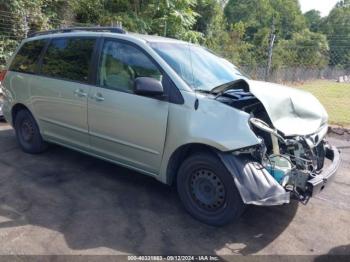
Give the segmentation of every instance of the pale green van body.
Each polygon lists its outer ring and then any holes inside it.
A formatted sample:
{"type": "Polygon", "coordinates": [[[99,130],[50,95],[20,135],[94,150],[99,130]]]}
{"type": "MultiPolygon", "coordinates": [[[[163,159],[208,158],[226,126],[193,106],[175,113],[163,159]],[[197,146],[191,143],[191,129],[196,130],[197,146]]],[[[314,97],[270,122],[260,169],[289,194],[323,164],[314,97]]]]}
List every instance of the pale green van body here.
{"type": "MultiPolygon", "coordinates": [[[[173,165],[177,165],[176,160],[183,150],[193,146],[203,146],[213,148],[219,151],[226,152],[259,144],[261,142],[251,129],[249,125],[249,114],[224,104],[192,90],[176,73],[147,43],[157,41],[181,42],[177,40],[142,35],[88,32],[74,32],[74,36],[83,36],[104,37],[120,39],[136,44],[153,58],[178,88],[183,98],[183,103],[179,104],[148,97],[106,89],[94,85],[84,84],[42,76],[8,71],[3,86],[5,97],[3,112],[7,121],[12,124],[12,112],[17,106],[25,107],[31,112],[38,124],[42,136],[45,140],[130,168],[154,177],[164,183],[171,183],[173,174],[172,169],[173,165]]],[[[59,33],[35,37],[23,41],[71,36],[73,33],[59,33]]]]}

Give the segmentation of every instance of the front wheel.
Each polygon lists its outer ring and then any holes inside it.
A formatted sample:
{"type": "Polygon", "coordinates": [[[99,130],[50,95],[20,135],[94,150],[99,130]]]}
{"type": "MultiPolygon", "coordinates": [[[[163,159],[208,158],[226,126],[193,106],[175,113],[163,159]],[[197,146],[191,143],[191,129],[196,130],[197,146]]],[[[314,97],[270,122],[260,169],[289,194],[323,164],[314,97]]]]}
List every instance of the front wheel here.
{"type": "Polygon", "coordinates": [[[232,176],[219,159],[214,154],[206,153],[198,153],[187,158],[180,167],[177,178],[177,185],[178,193],[187,211],[195,218],[207,224],[216,226],[220,226],[232,221],[240,216],[244,209],[244,204],[237,189],[232,176]]]}
{"type": "Polygon", "coordinates": [[[18,143],[23,151],[27,153],[35,154],[43,152],[47,148],[47,144],[43,140],[38,126],[35,120],[29,111],[25,110],[20,110],[16,115],[14,123],[15,130],[18,143]]]}

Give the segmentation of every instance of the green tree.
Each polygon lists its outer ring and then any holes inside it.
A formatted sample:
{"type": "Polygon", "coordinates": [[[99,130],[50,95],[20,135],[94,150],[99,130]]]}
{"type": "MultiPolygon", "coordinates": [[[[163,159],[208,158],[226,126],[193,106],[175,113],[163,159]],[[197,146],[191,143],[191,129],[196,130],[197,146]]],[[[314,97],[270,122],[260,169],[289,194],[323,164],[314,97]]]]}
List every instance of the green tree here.
{"type": "Polygon", "coordinates": [[[236,24],[234,23],[242,22],[245,24],[246,30],[245,39],[248,41],[252,41],[256,33],[261,29],[266,27],[270,27],[272,22],[273,14],[273,10],[269,0],[229,0],[224,10],[225,16],[229,25],[236,24]]]}
{"type": "Polygon", "coordinates": [[[153,0],[146,10],[146,17],[151,18],[147,21],[151,24],[151,33],[188,40],[193,42],[197,42],[201,39],[201,34],[191,29],[196,22],[198,15],[194,10],[196,4],[196,0],[169,0],[157,1],[153,0]]]}
{"type": "Polygon", "coordinates": [[[0,6],[2,21],[0,29],[0,64],[4,64],[5,62],[10,56],[20,40],[24,38],[27,34],[32,32],[57,27],[69,12],[69,4],[68,0],[33,0],[29,1],[25,0],[13,0],[9,1],[1,1],[0,6]]]}
{"type": "Polygon", "coordinates": [[[294,33],[299,32],[306,28],[306,22],[301,12],[299,4],[297,0],[229,0],[225,8],[224,13],[229,25],[235,26],[238,23],[243,23],[245,29],[245,33],[242,39],[255,47],[253,56],[256,62],[261,64],[265,64],[267,59],[267,52],[269,44],[270,35],[273,27],[275,29],[273,33],[276,34],[276,43],[285,39],[291,39],[294,33]]]}
{"type": "Polygon", "coordinates": [[[0,64],[4,63],[14,49],[18,41],[28,33],[35,31],[74,25],[114,25],[119,22],[129,31],[166,36],[203,44],[238,64],[243,65],[252,65],[265,64],[267,60],[267,54],[271,32],[276,35],[274,50],[273,63],[275,68],[286,64],[295,65],[299,62],[304,65],[320,67],[326,63],[327,46],[321,33],[327,35],[330,51],[330,64],[345,67],[349,66],[350,58],[350,10],[350,0],[342,0],[338,2],[327,18],[321,18],[319,11],[311,10],[303,15],[297,0],[30,0],[14,0],[8,1],[2,0],[0,4],[0,9],[7,23],[0,27],[0,64]]]}
{"type": "Polygon", "coordinates": [[[198,15],[195,23],[193,29],[204,34],[210,34],[216,31],[222,31],[226,29],[222,6],[217,0],[197,0],[197,5],[193,8],[198,15]]]}
{"type": "Polygon", "coordinates": [[[276,29],[277,37],[281,39],[290,39],[294,33],[299,32],[306,28],[307,26],[305,19],[301,11],[300,5],[298,0],[272,0],[270,1],[273,12],[274,21],[276,29]]]}
{"type": "Polygon", "coordinates": [[[320,27],[322,22],[322,18],[320,12],[320,11],[314,9],[305,13],[304,16],[306,20],[306,22],[310,31],[314,32],[318,32],[320,31],[320,27]]]}
{"type": "Polygon", "coordinates": [[[290,38],[292,34],[305,28],[306,26],[305,20],[301,12],[299,4],[297,0],[230,0],[225,8],[225,15],[229,24],[236,23],[240,21],[244,22],[247,28],[246,35],[248,41],[254,39],[254,35],[264,28],[271,28],[273,22],[275,25],[277,36],[282,39],[290,38]]]}
{"type": "Polygon", "coordinates": [[[336,5],[337,8],[346,7],[350,7],[350,0],[340,0],[336,5]]]}
{"type": "Polygon", "coordinates": [[[123,26],[128,30],[137,32],[154,34],[178,38],[198,42],[202,35],[192,29],[198,15],[194,10],[196,4],[196,0],[151,0],[147,1],[135,0],[131,1],[121,0],[75,0],[73,5],[76,13],[76,18],[78,22],[85,23],[105,25],[110,25],[117,22],[122,22],[123,26]]]}
{"type": "Polygon", "coordinates": [[[72,2],[72,5],[74,9],[75,17],[78,21],[82,23],[93,24],[98,23],[103,16],[105,12],[104,5],[104,0],[76,0],[72,2]]]}
{"type": "Polygon", "coordinates": [[[325,67],[328,63],[329,59],[328,54],[329,49],[326,37],[323,34],[312,32],[308,29],[304,29],[303,31],[293,34],[292,38],[288,40],[281,40],[275,50],[274,55],[275,56],[274,63],[274,68],[285,66],[299,67],[301,66],[309,68],[321,68],[325,67]]]}
{"type": "Polygon", "coordinates": [[[339,2],[332,10],[329,15],[325,20],[322,29],[327,36],[330,48],[330,64],[339,66],[345,68],[350,68],[350,0],[345,0],[339,2]]]}

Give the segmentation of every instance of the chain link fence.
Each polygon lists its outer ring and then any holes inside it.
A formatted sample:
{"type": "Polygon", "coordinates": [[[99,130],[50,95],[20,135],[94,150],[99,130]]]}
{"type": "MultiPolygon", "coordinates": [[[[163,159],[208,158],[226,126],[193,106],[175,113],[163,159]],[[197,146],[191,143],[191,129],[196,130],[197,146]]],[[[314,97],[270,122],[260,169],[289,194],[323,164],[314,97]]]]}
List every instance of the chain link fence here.
{"type": "MultiPolygon", "coordinates": [[[[335,80],[339,81],[350,82],[350,36],[333,36],[331,40],[335,40],[342,44],[333,45],[325,51],[321,53],[313,49],[319,47],[307,46],[298,46],[292,47],[285,53],[291,53],[295,50],[298,50],[297,55],[291,58],[293,62],[288,58],[283,58],[275,48],[272,49],[272,58],[269,70],[267,70],[268,50],[266,50],[266,61],[256,64],[243,64],[237,65],[244,73],[254,79],[281,83],[286,82],[302,82],[319,79],[335,80]],[[318,59],[315,67],[315,59],[318,59]]],[[[38,22],[26,16],[15,16],[8,12],[0,10],[0,68],[4,66],[20,42],[30,34],[39,29],[31,27],[32,22],[38,22]]],[[[91,24],[84,24],[69,20],[60,20],[51,18],[47,21],[42,21],[46,25],[45,29],[62,28],[72,26],[91,26],[91,24]]]]}
{"type": "Polygon", "coordinates": [[[254,79],[275,82],[302,82],[320,79],[332,80],[348,82],[350,83],[350,37],[344,36],[342,39],[346,40],[346,43],[341,45],[330,45],[327,49],[320,52],[317,46],[295,46],[284,50],[285,53],[296,53],[295,57],[287,58],[281,57],[278,48],[272,50],[272,59],[269,71],[268,68],[268,62],[255,65],[244,64],[239,66],[247,75],[254,79]],[[296,52],[293,50],[299,50],[296,52]]]}
{"type": "Polygon", "coordinates": [[[321,68],[314,68],[305,66],[301,64],[302,65],[296,66],[282,66],[278,68],[273,69],[266,75],[266,65],[250,66],[252,65],[242,65],[238,67],[250,77],[257,80],[261,80],[279,83],[298,82],[303,82],[321,79],[326,80],[331,80],[343,82],[350,82],[350,65],[344,68],[336,66],[328,65],[321,68]]]}

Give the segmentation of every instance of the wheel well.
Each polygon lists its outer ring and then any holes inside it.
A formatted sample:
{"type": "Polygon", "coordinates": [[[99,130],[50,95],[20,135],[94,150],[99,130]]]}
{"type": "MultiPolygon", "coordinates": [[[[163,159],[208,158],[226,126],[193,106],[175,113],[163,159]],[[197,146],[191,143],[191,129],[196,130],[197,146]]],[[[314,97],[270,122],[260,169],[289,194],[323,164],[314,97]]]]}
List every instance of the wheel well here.
{"type": "Polygon", "coordinates": [[[176,177],[178,172],[178,170],[181,164],[187,157],[196,152],[209,152],[211,153],[217,151],[217,149],[210,146],[203,144],[194,143],[190,144],[187,144],[182,146],[175,150],[175,152],[171,155],[167,168],[167,184],[171,185],[176,181],[176,177]]]}
{"type": "Polygon", "coordinates": [[[17,104],[14,106],[13,107],[11,111],[12,117],[12,122],[14,126],[15,119],[18,112],[22,110],[26,110],[30,112],[30,111],[25,105],[21,104],[17,104]]]}

